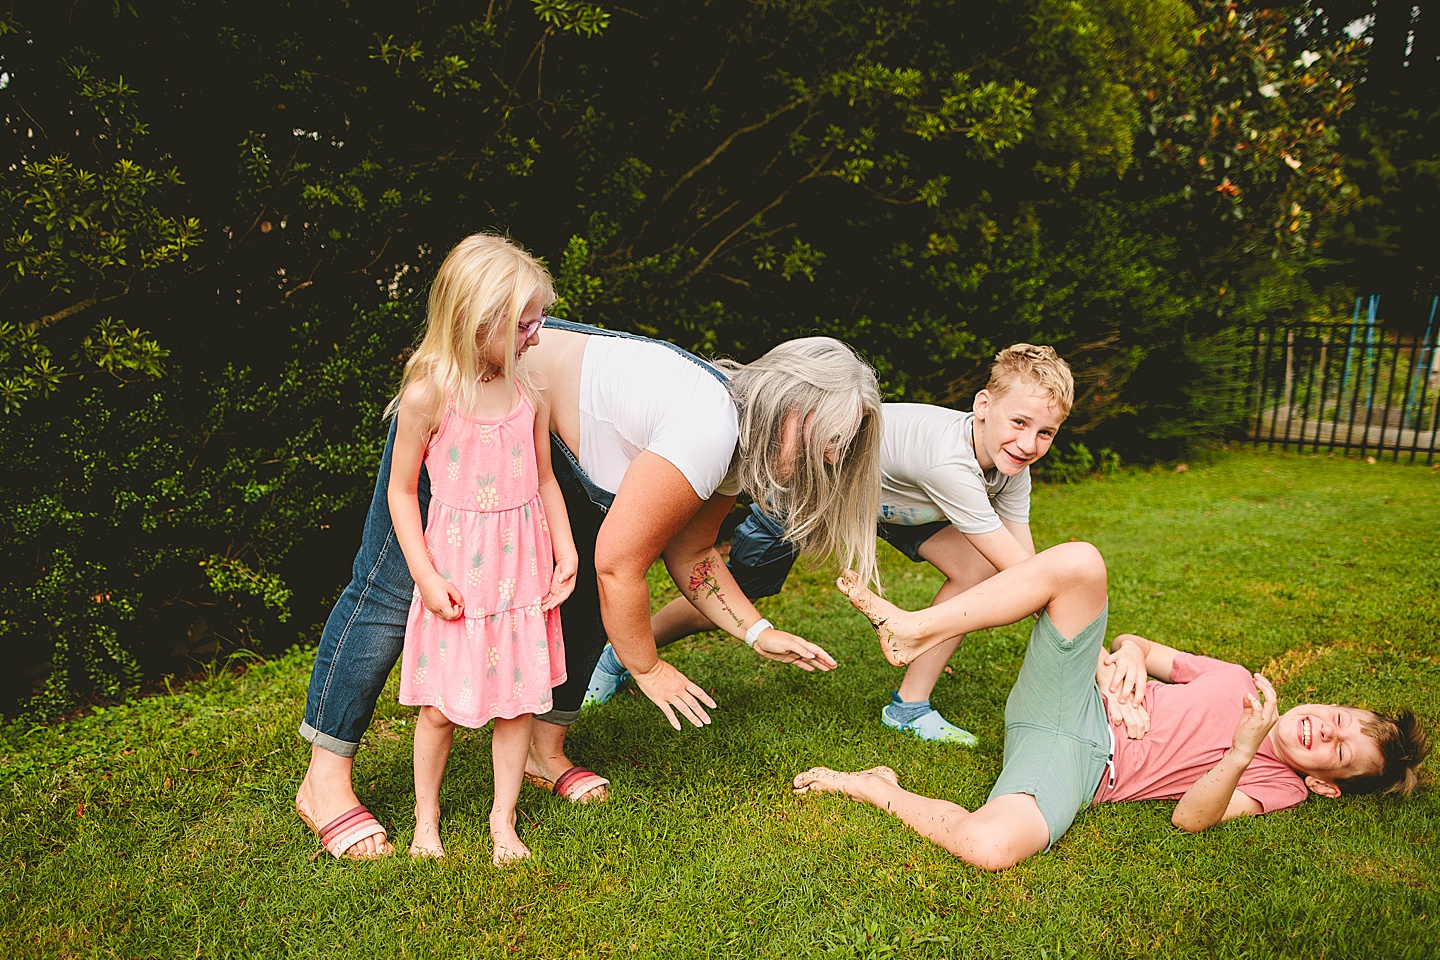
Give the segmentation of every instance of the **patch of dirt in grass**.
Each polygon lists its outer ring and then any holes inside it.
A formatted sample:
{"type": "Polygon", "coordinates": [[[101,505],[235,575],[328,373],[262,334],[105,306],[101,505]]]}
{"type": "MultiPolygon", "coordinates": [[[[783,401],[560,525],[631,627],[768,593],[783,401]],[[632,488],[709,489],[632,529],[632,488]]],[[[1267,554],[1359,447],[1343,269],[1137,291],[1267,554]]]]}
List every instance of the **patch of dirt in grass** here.
{"type": "Polygon", "coordinates": [[[1352,860],[1341,860],[1338,865],[1351,875],[1371,882],[1380,881],[1424,889],[1432,887],[1433,881],[1424,879],[1430,872],[1413,857],[1403,856],[1395,853],[1383,858],[1366,856],[1352,860]]]}
{"type": "Polygon", "coordinates": [[[1373,645],[1350,639],[1341,639],[1321,645],[1308,645],[1292,648],[1268,661],[1260,672],[1274,684],[1278,685],[1289,682],[1313,665],[1328,659],[1340,652],[1367,654],[1378,652],[1373,645]]]}

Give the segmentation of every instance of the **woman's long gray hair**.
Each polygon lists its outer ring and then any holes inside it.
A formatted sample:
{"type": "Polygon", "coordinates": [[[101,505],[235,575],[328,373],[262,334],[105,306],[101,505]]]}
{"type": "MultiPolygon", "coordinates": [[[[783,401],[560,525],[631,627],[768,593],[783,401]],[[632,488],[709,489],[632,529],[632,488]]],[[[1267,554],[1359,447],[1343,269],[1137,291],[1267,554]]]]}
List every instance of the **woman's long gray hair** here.
{"type": "Polygon", "coordinates": [[[874,370],[847,345],[830,337],[810,337],[783,342],[750,364],[717,361],[729,375],[740,418],[738,477],[743,488],[769,513],[786,524],[786,535],[807,557],[831,557],[880,590],[875,544],[880,492],[881,400],[874,370]],[[787,422],[792,416],[797,438],[793,467],[787,473],[780,462],[787,422]]]}

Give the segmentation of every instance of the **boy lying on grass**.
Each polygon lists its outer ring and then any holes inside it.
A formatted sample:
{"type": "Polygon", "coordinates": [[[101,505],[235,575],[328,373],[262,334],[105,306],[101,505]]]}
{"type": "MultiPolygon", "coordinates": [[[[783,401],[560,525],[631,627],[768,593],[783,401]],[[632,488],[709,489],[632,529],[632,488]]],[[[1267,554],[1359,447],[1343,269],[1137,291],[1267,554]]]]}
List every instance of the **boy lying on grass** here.
{"type": "Polygon", "coordinates": [[[1037,555],[936,606],[909,613],[876,596],[852,578],[842,578],[838,586],[874,627],[888,662],[900,666],[953,636],[1018,621],[1041,609],[1005,711],[1004,763],[986,804],[975,810],[905,791],[887,766],[849,774],[818,766],[795,777],[795,792],[838,792],[885,810],[959,858],[987,870],[1003,870],[1053,845],[1090,802],[1177,798],[1172,823],[1193,833],[1230,818],[1288,809],[1312,792],[1331,797],[1346,793],[1412,793],[1418,780],[1416,769],[1429,751],[1428,738],[1408,708],[1391,717],[1355,707],[1304,704],[1279,715],[1275,690],[1265,678],[1234,664],[1184,653],[1135,635],[1121,635],[1108,655],[1102,648],[1107,619],[1107,578],[1103,559],[1090,543],[1065,543],[1037,555]]]}

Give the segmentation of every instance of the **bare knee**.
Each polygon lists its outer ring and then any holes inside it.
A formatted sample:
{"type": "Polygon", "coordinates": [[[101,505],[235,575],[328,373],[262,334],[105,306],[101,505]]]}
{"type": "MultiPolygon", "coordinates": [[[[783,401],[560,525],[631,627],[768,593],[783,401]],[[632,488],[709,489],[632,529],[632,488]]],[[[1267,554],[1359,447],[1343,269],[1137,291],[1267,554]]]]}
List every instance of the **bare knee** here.
{"type": "Polygon", "coordinates": [[[456,725],[444,715],[442,711],[433,706],[426,705],[421,707],[417,722],[438,732],[444,732],[452,728],[456,725]]]}
{"type": "Polygon", "coordinates": [[[963,859],[980,869],[992,872],[999,872],[1010,868],[1027,858],[1030,854],[1016,849],[1015,845],[998,838],[991,838],[977,845],[963,859]]]}
{"type": "Polygon", "coordinates": [[[1054,555],[1053,561],[1057,566],[1060,574],[1070,582],[1091,585],[1097,585],[1103,589],[1106,585],[1107,572],[1103,557],[1098,549],[1089,542],[1078,541],[1060,544],[1046,551],[1054,555]]]}
{"type": "Polygon", "coordinates": [[[990,800],[956,828],[942,845],[957,857],[981,869],[993,872],[1008,869],[1044,849],[1049,841],[1049,826],[1033,797],[1027,794],[1007,794],[990,800]]]}
{"type": "Polygon", "coordinates": [[[1003,871],[1028,858],[1034,851],[1021,849],[1012,839],[989,831],[983,832],[962,828],[941,842],[941,846],[954,856],[980,869],[992,872],[1003,871]]]}

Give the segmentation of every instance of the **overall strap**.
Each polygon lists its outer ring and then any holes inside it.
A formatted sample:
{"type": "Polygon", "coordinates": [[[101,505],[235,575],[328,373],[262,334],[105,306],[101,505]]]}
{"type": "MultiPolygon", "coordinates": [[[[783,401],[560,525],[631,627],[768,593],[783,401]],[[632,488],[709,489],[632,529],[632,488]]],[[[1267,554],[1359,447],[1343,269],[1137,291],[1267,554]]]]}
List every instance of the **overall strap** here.
{"type": "Polygon", "coordinates": [[[614,337],[641,341],[662,346],[680,355],[708,372],[728,387],[729,377],[717,367],[672,343],[625,332],[612,330],[567,320],[546,316],[544,320],[544,328],[591,335],[614,337]]]}

